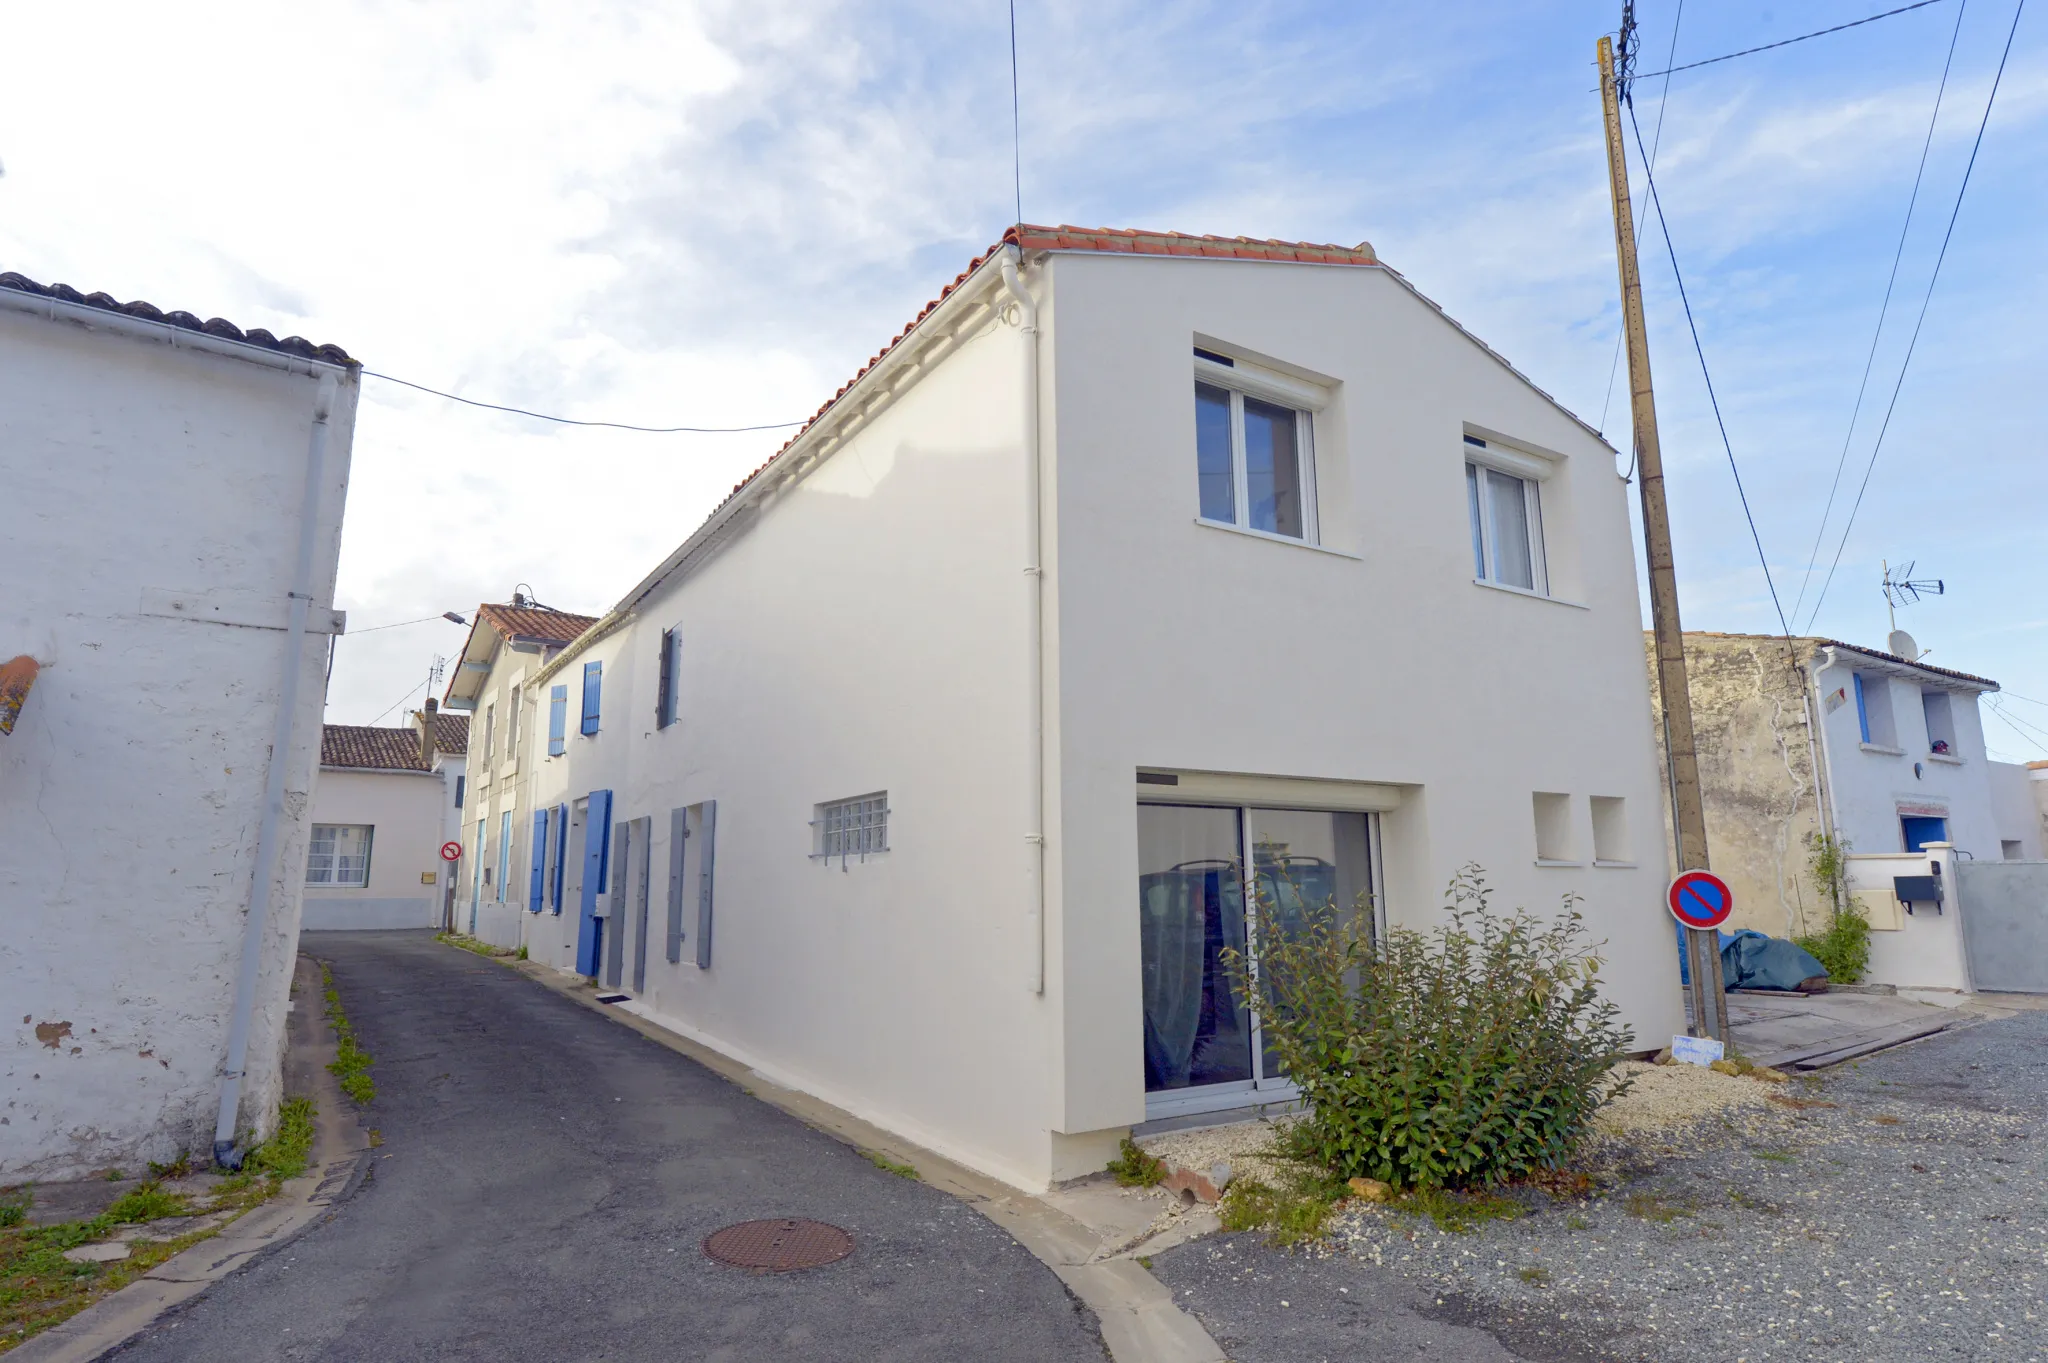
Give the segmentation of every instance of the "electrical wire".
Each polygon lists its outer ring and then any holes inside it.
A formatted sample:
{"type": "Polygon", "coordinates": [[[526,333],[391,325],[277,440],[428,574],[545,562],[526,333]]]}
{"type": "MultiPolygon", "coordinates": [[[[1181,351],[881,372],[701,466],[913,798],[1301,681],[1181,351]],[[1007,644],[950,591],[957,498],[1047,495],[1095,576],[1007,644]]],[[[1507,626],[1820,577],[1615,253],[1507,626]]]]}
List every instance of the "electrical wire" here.
{"type": "Polygon", "coordinates": [[[1961,0],[1916,174],[1873,337],[1827,500],[1792,613],[1796,618],[1806,595],[1837,495],[1879,345],[1914,214],[1960,31],[1967,8],[1967,0],[1961,0]]]}
{"type": "MultiPolygon", "coordinates": [[[[1604,435],[1607,418],[1627,328],[1625,324],[1617,330],[1616,344],[1610,367],[1610,377],[1599,423],[1596,428],[1604,435]]],[[[1648,162],[1652,167],[1661,147],[1661,132],[1667,106],[1670,82],[1667,73],[1664,87],[1660,94],[1660,102],[1648,162]]],[[[1667,58],[1668,63],[1675,49],[1683,14],[1683,0],[1678,0],[1667,58]]],[[[1624,477],[1625,482],[1631,479],[1636,465],[1637,451],[1632,437],[1629,468],[1624,477]]],[[[1643,225],[1639,215],[1634,225],[1635,244],[1639,248],[1643,225]]]]}
{"type": "Polygon", "coordinates": [[[445,614],[438,614],[433,616],[423,617],[419,619],[392,623],[360,629],[352,629],[347,632],[349,638],[370,632],[412,625],[445,618],[445,614]]]}
{"type": "Polygon", "coordinates": [[[1770,50],[1839,32],[1934,4],[1941,0],[1915,0],[1915,2],[1868,17],[1771,43],[1669,68],[1664,71],[1643,73],[1636,78],[1643,79],[1686,71],[1748,55],[1770,50]]]}
{"type": "Polygon", "coordinates": [[[2027,732],[2034,727],[2030,725],[2023,729],[2020,726],[2022,722],[2009,715],[2002,706],[1995,703],[1987,704],[1987,708],[2030,744],[2048,754],[2048,743],[2043,743],[2043,736],[2036,736],[2040,731],[2027,732]]]}
{"type": "Polygon", "coordinates": [[[374,727],[385,717],[405,703],[413,694],[424,686],[431,686],[433,679],[431,670],[428,675],[412,685],[406,692],[364,727],[374,727]]]}
{"type": "MultiPolygon", "coordinates": [[[[1651,205],[1655,208],[1703,376],[1736,489],[1783,633],[1789,644],[1791,633],[1760,538],[1726,428],[1680,270],[1653,174],[1646,164],[1645,173],[1651,205]]],[[[1628,102],[1630,126],[1635,133],[1639,154],[1644,152],[1631,98],[1628,102]]]]}
{"type": "Polygon", "coordinates": [[[789,428],[804,425],[804,421],[796,421],[732,427],[711,427],[689,426],[655,427],[600,420],[580,420],[466,398],[382,373],[365,369],[361,372],[367,377],[375,378],[470,406],[529,417],[559,424],[582,427],[598,427],[656,434],[691,433],[721,434],[754,432],[789,428]]]}
{"type": "Polygon", "coordinates": [[[1009,29],[1013,106],[1013,183],[1015,194],[1016,221],[1021,227],[1023,220],[1021,201],[1021,128],[1017,40],[1016,7],[1015,0],[1009,0],[1009,29]]]}
{"type": "Polygon", "coordinates": [[[1808,630],[1812,628],[1841,559],[1850,532],[1867,490],[1893,416],[1952,237],[1997,96],[2026,0],[2019,0],[2008,35],[1942,242],[1882,423],[1854,503],[1843,528],[1831,566],[1808,622],[1808,630]]]}

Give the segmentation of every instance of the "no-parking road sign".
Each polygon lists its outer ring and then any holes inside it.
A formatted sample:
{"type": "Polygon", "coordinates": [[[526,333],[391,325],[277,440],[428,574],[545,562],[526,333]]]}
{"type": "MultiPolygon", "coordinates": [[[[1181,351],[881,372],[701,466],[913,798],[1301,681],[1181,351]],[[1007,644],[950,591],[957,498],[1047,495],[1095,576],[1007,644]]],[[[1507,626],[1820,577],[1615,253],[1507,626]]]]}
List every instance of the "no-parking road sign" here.
{"type": "Polygon", "coordinates": [[[448,841],[441,846],[440,855],[443,860],[451,862],[459,860],[462,854],[462,847],[460,843],[455,841],[448,841]]]}
{"type": "Polygon", "coordinates": [[[1674,917],[1683,925],[1698,930],[1715,930],[1730,917],[1733,906],[1733,894],[1725,881],[1706,870],[1684,871],[1672,881],[1667,894],[1667,902],[1674,917]]]}

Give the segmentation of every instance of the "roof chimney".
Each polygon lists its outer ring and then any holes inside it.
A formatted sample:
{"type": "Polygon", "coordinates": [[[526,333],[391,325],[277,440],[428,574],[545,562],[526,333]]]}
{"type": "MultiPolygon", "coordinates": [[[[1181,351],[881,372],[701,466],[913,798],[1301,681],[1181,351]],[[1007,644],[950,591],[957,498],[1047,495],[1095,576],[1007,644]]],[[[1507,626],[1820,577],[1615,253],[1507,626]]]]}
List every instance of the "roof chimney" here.
{"type": "Polygon", "coordinates": [[[420,757],[423,766],[432,769],[437,743],[437,725],[438,701],[430,695],[425,701],[424,710],[415,713],[419,722],[420,740],[420,757]]]}

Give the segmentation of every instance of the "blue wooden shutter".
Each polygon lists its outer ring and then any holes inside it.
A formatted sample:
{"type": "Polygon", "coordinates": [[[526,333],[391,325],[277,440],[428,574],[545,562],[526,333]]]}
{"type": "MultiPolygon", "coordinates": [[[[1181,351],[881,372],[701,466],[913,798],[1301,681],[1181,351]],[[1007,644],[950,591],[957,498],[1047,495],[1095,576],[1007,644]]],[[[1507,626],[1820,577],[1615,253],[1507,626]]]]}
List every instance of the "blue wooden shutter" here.
{"type": "Polygon", "coordinates": [[[709,968],[711,964],[716,801],[706,801],[700,806],[698,862],[699,866],[697,964],[701,968],[709,968]]]}
{"type": "Polygon", "coordinates": [[[553,871],[551,891],[551,912],[559,917],[563,908],[569,813],[567,804],[556,806],[553,812],[553,871]]]}
{"type": "Polygon", "coordinates": [[[601,700],[602,661],[592,661],[585,664],[583,674],[581,725],[581,734],[594,735],[599,732],[601,700]]]}
{"type": "Polygon", "coordinates": [[[466,779],[464,775],[458,773],[455,778],[454,805],[455,809],[461,809],[464,803],[466,779]]]}
{"type": "Polygon", "coordinates": [[[671,963],[680,963],[681,947],[685,936],[683,922],[685,895],[684,877],[685,857],[688,835],[688,811],[685,807],[671,810],[668,855],[667,933],[666,959],[671,963]]]}
{"type": "Polygon", "coordinates": [[[582,975],[595,977],[599,970],[600,921],[597,915],[598,896],[603,888],[608,859],[612,792],[607,789],[590,792],[586,812],[584,859],[577,951],[577,969],[582,975]]]}
{"type": "Polygon", "coordinates": [[[551,687],[549,714],[548,755],[553,756],[562,755],[565,750],[566,713],[568,690],[566,684],[551,687]]]}
{"type": "Polygon", "coordinates": [[[542,911],[545,885],[545,864],[548,845],[548,810],[534,811],[532,835],[529,846],[530,873],[529,912],[538,914],[542,911]]]}
{"type": "Polygon", "coordinates": [[[674,719],[673,697],[675,681],[673,668],[675,630],[669,629],[662,632],[660,639],[659,676],[657,695],[657,728],[667,727],[674,719]]]}

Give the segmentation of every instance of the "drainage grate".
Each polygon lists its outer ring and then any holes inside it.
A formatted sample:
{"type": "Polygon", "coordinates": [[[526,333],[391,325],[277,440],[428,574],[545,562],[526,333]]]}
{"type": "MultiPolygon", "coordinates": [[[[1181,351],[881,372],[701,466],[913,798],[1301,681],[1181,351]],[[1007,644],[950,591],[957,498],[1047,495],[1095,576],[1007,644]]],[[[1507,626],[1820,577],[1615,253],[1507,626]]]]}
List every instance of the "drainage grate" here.
{"type": "Polygon", "coordinates": [[[703,1241],[704,1253],[717,1262],[758,1272],[783,1272],[820,1267],[847,1257],[855,1248],[850,1234],[841,1228],[812,1220],[785,1219],[743,1222],[717,1230],[703,1241]]]}
{"type": "Polygon", "coordinates": [[[596,995],[596,1001],[602,1004],[611,1005],[626,1001],[632,996],[622,993],[596,995]]]}

